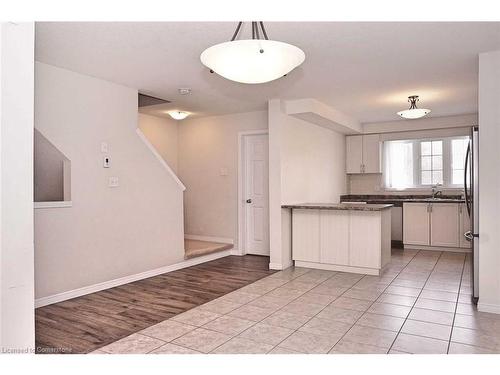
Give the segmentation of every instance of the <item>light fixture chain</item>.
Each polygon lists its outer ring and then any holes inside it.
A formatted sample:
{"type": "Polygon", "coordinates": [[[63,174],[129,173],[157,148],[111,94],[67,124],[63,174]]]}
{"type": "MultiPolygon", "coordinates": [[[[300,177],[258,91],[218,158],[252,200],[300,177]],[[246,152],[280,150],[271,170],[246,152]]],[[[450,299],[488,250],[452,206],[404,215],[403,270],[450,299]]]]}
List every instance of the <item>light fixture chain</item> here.
{"type": "Polygon", "coordinates": [[[268,37],[266,31],[264,27],[264,25],[262,21],[260,21],[260,25],[262,30],[263,35],[266,41],[267,39],[268,41],[268,37]]]}
{"type": "Polygon", "coordinates": [[[235,31],[232,38],[231,37],[231,41],[234,41],[236,38],[239,32],[242,25],[242,22],[239,22],[235,31]]]}

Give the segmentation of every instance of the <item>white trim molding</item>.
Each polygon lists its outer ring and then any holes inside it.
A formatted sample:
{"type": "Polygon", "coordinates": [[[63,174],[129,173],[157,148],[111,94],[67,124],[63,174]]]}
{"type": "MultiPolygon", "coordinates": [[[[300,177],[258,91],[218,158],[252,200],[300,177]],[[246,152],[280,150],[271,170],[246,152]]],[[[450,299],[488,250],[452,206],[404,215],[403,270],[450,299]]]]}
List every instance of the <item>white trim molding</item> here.
{"type": "Polygon", "coordinates": [[[231,255],[240,255],[238,254],[232,254],[232,249],[194,258],[170,265],[147,271],[99,283],[76,289],[41,298],[35,299],[35,308],[44,306],[67,300],[84,295],[115,287],[140,280],[192,266],[231,255]]]}
{"type": "Polygon", "coordinates": [[[409,249],[424,250],[435,251],[452,252],[467,253],[471,253],[471,249],[469,248],[460,248],[450,247],[432,246],[414,245],[404,244],[404,249],[409,249]]]}
{"type": "Polygon", "coordinates": [[[293,266],[293,261],[291,261],[285,264],[269,262],[269,269],[276,270],[283,270],[289,268],[293,266]]]}
{"type": "Polygon", "coordinates": [[[176,174],[161,156],[154,147],[144,134],[138,127],[136,131],[139,137],[146,146],[165,169],[171,176],[174,180],[178,184],[182,191],[185,191],[186,189],[185,185],[182,183],[176,174]]]}
{"type": "Polygon", "coordinates": [[[58,208],[63,208],[72,207],[72,201],[51,201],[47,202],[34,202],[34,208],[37,209],[58,208]]]}
{"type": "Polygon", "coordinates": [[[186,239],[202,241],[215,242],[227,244],[233,244],[234,246],[234,239],[230,238],[223,237],[209,236],[197,235],[189,234],[185,234],[184,237],[186,239]]]}
{"type": "Polygon", "coordinates": [[[240,255],[246,255],[246,245],[245,241],[246,233],[245,224],[246,222],[244,205],[245,207],[244,190],[244,172],[243,139],[245,136],[256,135],[268,135],[269,133],[268,129],[260,129],[258,130],[246,131],[238,132],[238,169],[237,167],[238,175],[238,207],[237,205],[238,213],[238,248],[241,253],[240,255]]]}
{"type": "Polygon", "coordinates": [[[500,305],[497,304],[481,303],[481,301],[479,301],[477,306],[478,310],[478,311],[483,312],[496,314],[500,314],[500,305]]]}

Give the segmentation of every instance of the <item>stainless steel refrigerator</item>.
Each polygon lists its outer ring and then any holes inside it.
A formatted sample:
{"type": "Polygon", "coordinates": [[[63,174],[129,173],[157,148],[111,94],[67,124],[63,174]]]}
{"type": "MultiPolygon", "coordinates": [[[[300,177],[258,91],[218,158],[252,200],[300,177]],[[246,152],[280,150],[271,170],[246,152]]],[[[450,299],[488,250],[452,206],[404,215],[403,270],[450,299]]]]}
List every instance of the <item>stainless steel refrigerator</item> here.
{"type": "Polygon", "coordinates": [[[478,179],[479,157],[479,140],[478,127],[471,127],[471,133],[466,155],[465,160],[464,187],[466,208],[469,216],[471,225],[470,230],[464,233],[465,238],[472,243],[470,256],[471,260],[472,301],[477,304],[479,296],[478,274],[479,266],[479,245],[478,241],[479,233],[479,188],[478,179]]]}

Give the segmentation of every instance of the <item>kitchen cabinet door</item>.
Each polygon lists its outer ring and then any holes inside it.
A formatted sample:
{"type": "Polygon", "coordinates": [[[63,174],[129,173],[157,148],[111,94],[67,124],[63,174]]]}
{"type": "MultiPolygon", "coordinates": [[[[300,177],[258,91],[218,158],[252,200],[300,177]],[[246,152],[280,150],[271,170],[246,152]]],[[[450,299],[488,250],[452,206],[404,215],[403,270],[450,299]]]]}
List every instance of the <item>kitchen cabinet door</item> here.
{"type": "Polygon", "coordinates": [[[455,247],[459,247],[459,205],[455,203],[431,203],[431,240],[430,242],[431,246],[455,247]]]}
{"type": "Polygon", "coordinates": [[[430,246],[430,215],[428,211],[429,203],[403,203],[403,243],[410,245],[417,245],[430,246]]]}
{"type": "Polygon", "coordinates": [[[349,261],[349,211],[339,211],[321,210],[320,215],[320,259],[321,263],[341,265],[348,265],[349,261]]]}
{"type": "Polygon", "coordinates": [[[381,152],[380,147],[380,137],[377,133],[372,135],[362,135],[363,151],[363,173],[381,173],[381,163],[380,156],[381,152]]]}
{"type": "Polygon", "coordinates": [[[464,238],[464,233],[471,230],[470,222],[470,218],[467,211],[465,204],[460,204],[459,207],[459,220],[460,224],[459,239],[459,247],[462,248],[471,248],[471,242],[466,240],[465,236],[464,238]]]}
{"type": "Polygon", "coordinates": [[[320,262],[320,210],[306,209],[294,209],[292,215],[292,226],[293,230],[292,237],[292,256],[293,260],[312,262],[320,262]]]}
{"type": "Polygon", "coordinates": [[[354,136],[346,136],[346,174],[357,174],[362,173],[363,155],[363,136],[359,135],[354,136]]]}
{"type": "Polygon", "coordinates": [[[381,212],[362,212],[350,211],[350,217],[349,246],[349,265],[354,267],[377,268],[381,268],[381,246],[382,242],[381,235],[381,212]]]}

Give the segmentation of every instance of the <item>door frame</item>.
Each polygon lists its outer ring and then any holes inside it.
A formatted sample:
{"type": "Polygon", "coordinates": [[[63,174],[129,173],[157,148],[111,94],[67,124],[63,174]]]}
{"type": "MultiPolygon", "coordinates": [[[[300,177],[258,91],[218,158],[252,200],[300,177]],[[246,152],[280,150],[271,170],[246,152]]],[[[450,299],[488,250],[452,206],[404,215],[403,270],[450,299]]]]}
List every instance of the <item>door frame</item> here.
{"type": "MultiPolygon", "coordinates": [[[[244,143],[245,137],[257,135],[268,135],[269,133],[268,129],[259,129],[261,130],[243,131],[238,133],[238,251],[239,255],[244,255],[247,253],[245,237],[246,239],[246,223],[245,206],[244,191],[245,189],[244,182],[245,162],[246,164],[244,143]]],[[[268,158],[268,164],[269,162],[269,156],[268,158]]]]}

